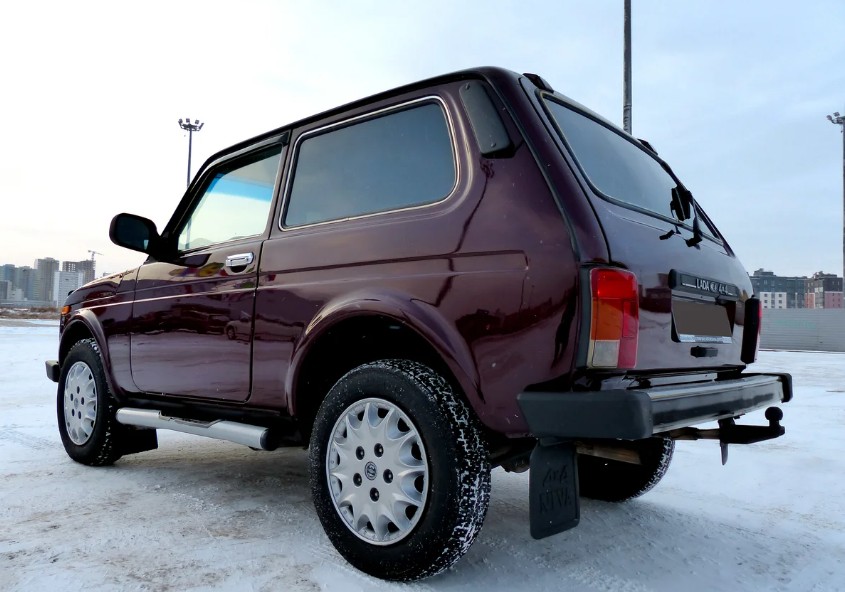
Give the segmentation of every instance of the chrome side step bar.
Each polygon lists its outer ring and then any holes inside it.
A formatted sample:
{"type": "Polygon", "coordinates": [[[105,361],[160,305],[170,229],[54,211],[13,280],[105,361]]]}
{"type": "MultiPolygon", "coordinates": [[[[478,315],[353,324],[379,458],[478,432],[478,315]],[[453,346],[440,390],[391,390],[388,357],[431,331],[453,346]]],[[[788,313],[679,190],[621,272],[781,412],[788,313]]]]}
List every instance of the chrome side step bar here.
{"type": "Polygon", "coordinates": [[[273,450],[277,448],[277,444],[271,436],[271,430],[268,428],[224,420],[219,420],[208,422],[165,416],[161,411],[132,408],[122,408],[117,411],[116,417],[118,422],[122,424],[158,429],[165,429],[218,439],[225,440],[263,450],[273,450]]]}

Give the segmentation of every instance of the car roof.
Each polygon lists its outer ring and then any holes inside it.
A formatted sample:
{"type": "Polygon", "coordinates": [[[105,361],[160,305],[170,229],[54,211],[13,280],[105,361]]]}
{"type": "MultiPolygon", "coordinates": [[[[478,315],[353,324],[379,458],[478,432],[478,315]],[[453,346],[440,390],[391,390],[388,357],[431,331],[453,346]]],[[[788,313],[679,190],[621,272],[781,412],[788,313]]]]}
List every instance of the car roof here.
{"type": "Polygon", "coordinates": [[[282,135],[289,130],[382,100],[419,89],[467,79],[481,79],[489,81],[494,78],[510,78],[517,81],[521,75],[513,71],[502,68],[489,66],[466,69],[425,79],[373,94],[290,123],[273,129],[228,147],[213,154],[206,160],[197,172],[191,185],[201,177],[210,164],[225,157],[265,141],[282,135]]]}

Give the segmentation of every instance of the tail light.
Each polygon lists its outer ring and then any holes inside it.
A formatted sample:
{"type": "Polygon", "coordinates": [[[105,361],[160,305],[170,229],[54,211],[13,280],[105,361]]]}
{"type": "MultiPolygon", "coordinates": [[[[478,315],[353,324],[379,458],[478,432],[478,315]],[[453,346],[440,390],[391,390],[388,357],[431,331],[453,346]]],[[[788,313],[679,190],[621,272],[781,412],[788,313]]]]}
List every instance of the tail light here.
{"type": "Polygon", "coordinates": [[[601,268],[590,270],[591,311],[590,338],[588,356],[588,366],[595,368],[610,368],[628,369],[636,367],[639,328],[638,311],[638,288],[636,275],[625,270],[601,268]]]}
{"type": "Polygon", "coordinates": [[[760,301],[757,297],[753,297],[746,300],[745,303],[743,338],[741,353],[741,361],[747,364],[753,363],[757,358],[759,348],[763,309],[760,301]]]}

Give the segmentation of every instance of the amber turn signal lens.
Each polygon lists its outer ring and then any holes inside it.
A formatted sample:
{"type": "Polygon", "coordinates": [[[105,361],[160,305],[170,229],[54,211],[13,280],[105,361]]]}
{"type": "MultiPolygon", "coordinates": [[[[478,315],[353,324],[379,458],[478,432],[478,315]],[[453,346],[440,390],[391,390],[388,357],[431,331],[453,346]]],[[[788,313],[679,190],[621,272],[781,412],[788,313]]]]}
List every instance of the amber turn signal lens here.
{"type": "Polygon", "coordinates": [[[66,305],[62,307],[60,312],[62,316],[69,314],[71,307],[67,305],[66,305]]]}

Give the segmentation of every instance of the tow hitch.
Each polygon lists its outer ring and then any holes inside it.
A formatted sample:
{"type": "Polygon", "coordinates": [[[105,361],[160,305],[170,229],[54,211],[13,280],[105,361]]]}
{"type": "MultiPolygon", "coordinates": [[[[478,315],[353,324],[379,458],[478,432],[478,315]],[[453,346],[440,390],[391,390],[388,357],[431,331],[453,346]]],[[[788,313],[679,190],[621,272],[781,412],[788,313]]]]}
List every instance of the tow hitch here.
{"type": "Polygon", "coordinates": [[[668,436],[677,440],[693,440],[706,439],[719,440],[721,449],[722,465],[726,464],[728,457],[728,444],[749,444],[779,437],[785,434],[785,428],[779,424],[783,417],[782,409],[775,407],[769,407],[765,412],[765,417],[769,422],[768,426],[737,425],[733,418],[719,420],[719,429],[713,429],[683,428],[671,431],[668,436]]]}

